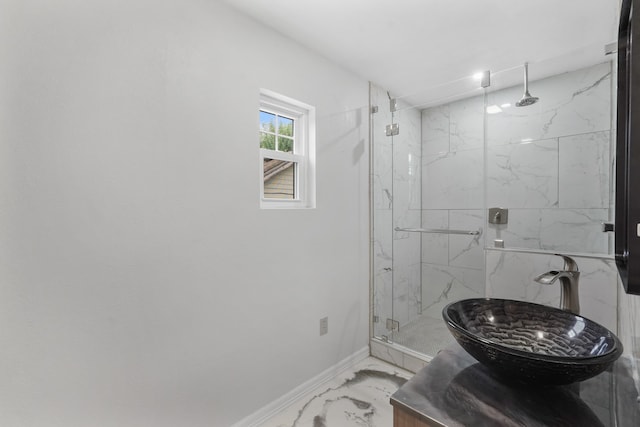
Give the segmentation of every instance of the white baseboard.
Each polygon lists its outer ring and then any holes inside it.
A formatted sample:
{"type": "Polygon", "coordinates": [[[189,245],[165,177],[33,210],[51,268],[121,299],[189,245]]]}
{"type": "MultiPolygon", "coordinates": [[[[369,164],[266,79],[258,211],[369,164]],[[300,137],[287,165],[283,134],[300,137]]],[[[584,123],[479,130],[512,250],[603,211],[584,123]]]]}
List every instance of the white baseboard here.
{"type": "Polygon", "coordinates": [[[263,423],[286,408],[297,400],[330,380],[339,374],[350,368],[370,355],[369,346],[366,346],[314,377],[267,405],[236,423],[231,427],[256,427],[263,423]]]}

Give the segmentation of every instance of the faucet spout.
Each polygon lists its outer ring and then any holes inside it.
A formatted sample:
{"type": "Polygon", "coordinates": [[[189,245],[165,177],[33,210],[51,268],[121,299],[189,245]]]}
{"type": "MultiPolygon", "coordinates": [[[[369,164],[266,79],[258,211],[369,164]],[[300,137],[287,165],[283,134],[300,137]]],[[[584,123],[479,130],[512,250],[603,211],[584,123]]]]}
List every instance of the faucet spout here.
{"type": "Polygon", "coordinates": [[[547,285],[553,284],[559,279],[561,286],[560,309],[576,314],[580,314],[579,295],[579,291],[578,287],[580,274],[576,262],[570,257],[562,255],[558,255],[564,259],[565,263],[563,271],[559,271],[553,270],[542,274],[534,278],[536,282],[547,285]]]}
{"type": "Polygon", "coordinates": [[[538,276],[534,278],[534,281],[542,284],[551,284],[555,283],[557,279],[562,275],[560,274],[565,274],[567,273],[563,271],[563,272],[553,270],[548,272],[543,273],[538,276]]]}

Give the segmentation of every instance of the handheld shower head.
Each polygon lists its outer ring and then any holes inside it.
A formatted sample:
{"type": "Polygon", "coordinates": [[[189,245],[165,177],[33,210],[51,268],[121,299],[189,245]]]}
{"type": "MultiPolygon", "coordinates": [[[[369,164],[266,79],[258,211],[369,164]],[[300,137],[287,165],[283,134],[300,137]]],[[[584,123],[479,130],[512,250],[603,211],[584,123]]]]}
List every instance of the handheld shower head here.
{"type": "Polygon", "coordinates": [[[531,96],[528,89],[528,63],[524,62],[524,93],[522,99],[515,103],[516,107],[522,107],[531,105],[537,102],[540,98],[531,96]]]}

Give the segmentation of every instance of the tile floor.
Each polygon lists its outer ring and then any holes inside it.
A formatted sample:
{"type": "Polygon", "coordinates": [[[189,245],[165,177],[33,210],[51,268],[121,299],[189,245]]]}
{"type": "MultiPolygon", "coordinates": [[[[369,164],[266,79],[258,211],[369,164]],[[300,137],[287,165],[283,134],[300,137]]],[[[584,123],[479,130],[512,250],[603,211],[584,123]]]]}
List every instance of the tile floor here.
{"type": "Polygon", "coordinates": [[[455,342],[453,337],[447,328],[446,324],[441,317],[435,318],[423,314],[404,325],[400,327],[398,332],[394,332],[391,337],[392,341],[403,346],[415,351],[434,358],[440,350],[455,342]]]}
{"type": "Polygon", "coordinates": [[[389,400],[390,396],[408,379],[414,375],[410,372],[406,371],[375,358],[370,357],[360,362],[350,369],[340,374],[314,391],[300,399],[285,410],[263,423],[261,427],[387,427],[391,427],[393,422],[393,412],[389,400]]]}

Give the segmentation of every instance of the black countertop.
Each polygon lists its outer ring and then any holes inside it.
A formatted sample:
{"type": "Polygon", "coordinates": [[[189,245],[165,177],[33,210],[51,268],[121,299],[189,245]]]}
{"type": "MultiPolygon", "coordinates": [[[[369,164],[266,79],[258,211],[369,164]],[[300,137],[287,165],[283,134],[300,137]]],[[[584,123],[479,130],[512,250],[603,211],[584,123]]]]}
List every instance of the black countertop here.
{"type": "Polygon", "coordinates": [[[607,371],[588,380],[567,386],[534,387],[507,384],[495,378],[490,371],[465,352],[456,342],[455,343],[440,352],[429,364],[406,383],[391,398],[391,404],[435,426],[454,427],[471,426],[475,427],[516,426],[535,427],[539,426],[560,427],[566,426],[587,427],[640,427],[640,407],[628,360],[623,356],[607,371]]]}

